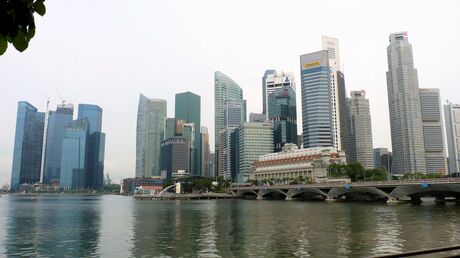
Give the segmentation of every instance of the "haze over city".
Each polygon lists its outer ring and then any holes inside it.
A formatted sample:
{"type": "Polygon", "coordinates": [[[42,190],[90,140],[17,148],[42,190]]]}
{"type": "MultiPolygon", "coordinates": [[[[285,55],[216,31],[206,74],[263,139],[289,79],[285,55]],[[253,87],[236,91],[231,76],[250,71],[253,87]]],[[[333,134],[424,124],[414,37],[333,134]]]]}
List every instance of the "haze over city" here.
{"type": "MultiPolygon", "coordinates": [[[[248,104],[248,112],[261,112],[262,106],[261,78],[266,69],[275,69],[294,73],[298,92],[300,92],[299,55],[321,50],[321,35],[328,35],[339,39],[341,60],[346,82],[347,91],[364,89],[370,101],[374,147],[391,147],[386,80],[387,62],[386,50],[389,34],[398,31],[408,31],[421,88],[440,88],[443,104],[446,99],[459,104],[460,98],[455,73],[460,50],[452,45],[460,40],[455,25],[460,23],[457,13],[460,5],[457,1],[446,1],[435,7],[431,1],[385,1],[377,3],[362,1],[288,1],[283,3],[272,1],[227,1],[223,2],[209,1],[192,2],[188,1],[161,2],[141,1],[129,3],[122,1],[101,1],[84,4],[79,1],[47,1],[47,15],[36,18],[37,32],[26,52],[19,53],[10,48],[0,60],[2,99],[0,103],[2,127],[0,138],[0,185],[10,181],[17,102],[23,99],[45,112],[47,96],[51,99],[51,109],[61,102],[61,97],[75,104],[94,103],[103,108],[103,129],[107,135],[106,143],[105,170],[115,182],[134,175],[135,157],[136,118],[139,92],[151,97],[168,100],[168,116],[174,116],[174,93],[192,91],[202,97],[202,124],[210,129],[211,149],[214,145],[214,71],[221,70],[241,86],[248,104]]],[[[300,96],[297,100],[299,135],[302,124],[300,113],[300,96]]]]}

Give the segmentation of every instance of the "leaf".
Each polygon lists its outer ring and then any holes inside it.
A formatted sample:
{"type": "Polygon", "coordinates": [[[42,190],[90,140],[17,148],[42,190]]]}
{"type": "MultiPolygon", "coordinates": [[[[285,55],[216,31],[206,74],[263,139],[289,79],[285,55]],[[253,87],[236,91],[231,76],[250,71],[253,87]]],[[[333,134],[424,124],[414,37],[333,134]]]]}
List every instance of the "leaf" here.
{"type": "Polygon", "coordinates": [[[23,52],[26,48],[27,50],[28,44],[28,40],[27,42],[26,36],[20,29],[19,31],[15,38],[14,39],[13,44],[16,49],[21,52],[23,52]]]}
{"type": "Polygon", "coordinates": [[[30,42],[30,39],[34,37],[35,33],[35,27],[29,26],[28,32],[27,33],[27,37],[30,42]]]}
{"type": "Polygon", "coordinates": [[[46,12],[46,8],[44,4],[44,0],[38,0],[34,3],[34,7],[35,13],[36,11],[39,15],[44,16],[46,12]]]}
{"type": "Polygon", "coordinates": [[[8,45],[6,38],[2,35],[0,35],[0,55],[2,55],[6,52],[8,45]]]}

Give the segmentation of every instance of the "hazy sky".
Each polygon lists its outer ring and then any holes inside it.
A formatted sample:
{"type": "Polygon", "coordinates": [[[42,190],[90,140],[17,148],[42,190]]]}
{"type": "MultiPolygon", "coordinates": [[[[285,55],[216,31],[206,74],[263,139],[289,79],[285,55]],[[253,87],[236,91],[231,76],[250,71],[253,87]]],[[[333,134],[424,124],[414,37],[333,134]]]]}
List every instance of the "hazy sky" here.
{"type": "MultiPolygon", "coordinates": [[[[387,62],[386,51],[389,33],[407,30],[413,47],[415,65],[418,70],[419,87],[440,87],[443,103],[447,97],[451,102],[460,103],[460,87],[457,74],[460,51],[457,45],[460,41],[460,1],[266,1],[222,1],[212,0],[206,1],[100,0],[96,1],[46,0],[47,14],[36,18],[37,32],[25,53],[19,53],[10,46],[6,54],[0,57],[1,91],[0,112],[0,184],[9,183],[11,171],[17,104],[18,100],[26,100],[43,112],[46,107],[46,94],[51,98],[53,110],[60,101],[57,91],[66,99],[78,103],[99,104],[103,109],[103,131],[107,133],[105,171],[117,182],[124,177],[132,177],[135,173],[135,143],[137,104],[140,92],[151,98],[160,98],[168,100],[168,116],[174,116],[174,94],[180,92],[191,91],[201,96],[202,108],[202,124],[210,129],[210,139],[214,139],[213,94],[213,71],[219,70],[228,75],[242,87],[248,103],[248,112],[262,112],[261,77],[267,68],[295,73],[298,93],[300,93],[299,72],[299,55],[321,50],[321,35],[338,37],[346,81],[347,91],[365,89],[371,105],[374,147],[391,147],[386,81],[387,62]]],[[[301,128],[300,94],[298,100],[299,128],[301,128]]]]}

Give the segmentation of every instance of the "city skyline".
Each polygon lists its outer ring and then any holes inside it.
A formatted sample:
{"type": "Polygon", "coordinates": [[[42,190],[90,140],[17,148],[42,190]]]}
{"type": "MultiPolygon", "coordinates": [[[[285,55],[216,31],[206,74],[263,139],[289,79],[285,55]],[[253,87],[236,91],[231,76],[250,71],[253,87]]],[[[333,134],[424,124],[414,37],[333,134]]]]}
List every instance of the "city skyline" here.
{"type": "MultiPolygon", "coordinates": [[[[7,183],[11,172],[13,142],[14,134],[15,109],[18,101],[23,100],[29,101],[41,111],[45,110],[46,102],[45,94],[52,94],[57,87],[67,98],[77,98],[79,102],[97,103],[104,107],[105,113],[104,123],[105,131],[109,136],[107,140],[106,170],[117,182],[120,178],[132,175],[135,161],[135,110],[137,106],[137,96],[141,92],[152,98],[161,98],[168,101],[168,117],[172,117],[174,93],[190,90],[201,96],[203,100],[202,125],[210,128],[210,145],[214,145],[213,115],[208,115],[205,110],[212,110],[213,70],[221,70],[241,86],[248,101],[248,112],[261,113],[260,77],[266,69],[275,69],[293,73],[299,86],[298,63],[298,56],[319,49],[322,35],[334,36],[340,40],[341,59],[346,63],[342,68],[346,76],[347,92],[362,88],[368,92],[371,105],[371,115],[383,113],[383,117],[373,120],[374,147],[386,147],[391,148],[385,77],[386,67],[385,49],[388,35],[394,32],[408,30],[414,49],[414,61],[418,70],[420,88],[433,87],[440,89],[443,105],[447,95],[452,103],[460,103],[456,80],[447,78],[456,65],[447,65],[442,68],[437,67],[438,55],[430,52],[435,45],[429,43],[431,37],[439,32],[447,41],[456,42],[457,34],[448,32],[452,27],[442,28],[435,24],[424,24],[421,19],[430,11],[436,12],[447,11],[438,21],[456,25],[458,18],[448,12],[455,9],[455,2],[451,2],[451,6],[433,7],[420,4],[417,13],[411,12],[412,21],[402,16],[383,26],[378,26],[371,31],[354,28],[340,32],[343,26],[351,26],[354,22],[347,22],[336,29],[326,25],[306,33],[295,26],[295,21],[301,17],[290,19],[278,26],[293,25],[289,30],[294,33],[299,40],[298,44],[288,41],[278,40],[267,47],[278,47],[270,52],[274,58],[263,58],[258,62],[250,61],[244,66],[234,60],[245,58],[254,59],[261,53],[253,43],[248,43],[247,48],[253,53],[248,56],[247,50],[242,53],[223,51],[217,55],[215,60],[206,59],[201,65],[189,48],[182,49],[175,44],[176,49],[166,48],[176,61],[184,56],[184,64],[188,66],[197,66],[193,71],[184,71],[189,79],[196,72],[197,80],[191,83],[173,76],[173,66],[178,63],[172,62],[152,76],[147,72],[160,68],[160,63],[145,60],[139,55],[134,58],[120,54],[123,60],[130,65],[138,64],[138,60],[146,63],[148,67],[135,72],[128,70],[126,75],[119,75],[124,67],[121,63],[107,64],[111,59],[108,52],[101,50],[93,64],[87,64],[84,60],[85,54],[81,59],[63,48],[75,49],[72,42],[64,43],[60,40],[57,48],[61,56],[49,58],[53,65],[44,59],[42,51],[45,54],[56,46],[50,33],[57,33],[54,24],[61,18],[55,11],[66,7],[56,3],[49,3],[49,11],[45,17],[37,19],[37,34],[29,49],[21,54],[9,50],[3,57],[0,66],[5,73],[6,79],[3,85],[15,86],[6,93],[0,107],[4,110],[1,115],[2,121],[6,121],[0,141],[0,184],[7,183]],[[28,71],[39,62],[41,68],[29,78],[20,76],[17,67],[27,64],[24,69],[28,71]],[[56,68],[61,75],[51,76],[47,70],[55,72],[56,68]],[[96,74],[90,72],[95,64],[99,67],[96,74]],[[123,103],[123,110],[116,107],[112,103],[123,103]],[[216,61],[225,57],[229,59],[220,63],[216,61]],[[355,48],[362,48],[362,53],[357,54],[355,48]],[[94,92],[90,93],[85,91],[93,88],[94,92]],[[301,38],[300,33],[309,34],[301,38]],[[367,62],[370,57],[374,65],[367,62]],[[288,54],[286,48],[292,48],[288,54]],[[75,73],[71,69],[75,69],[79,72],[75,73]],[[119,83],[113,81],[120,79],[119,83]]],[[[309,6],[290,10],[300,17],[310,13],[315,8],[327,8],[313,5],[309,6]]],[[[232,50],[226,45],[217,47],[217,41],[210,41],[211,53],[222,48],[232,50]]],[[[179,21],[179,25],[167,25],[168,29],[189,27],[179,21]]],[[[146,56],[154,57],[155,53],[148,47],[146,56]]],[[[52,107],[60,101],[58,97],[53,96],[52,107]]],[[[248,11],[243,11],[243,21],[248,18],[248,11]]],[[[159,6],[166,10],[180,6],[159,6]]],[[[401,9],[408,9],[409,3],[403,3],[401,9]]],[[[373,16],[369,14],[360,14],[360,18],[373,16]]],[[[302,125],[298,108],[298,125],[302,125]]],[[[453,55],[458,56],[458,49],[453,49],[453,55]]],[[[160,60],[168,60],[166,55],[161,55],[160,60]]],[[[366,3],[364,9],[373,9],[366,3]]],[[[208,30],[199,30],[200,36],[208,30]]],[[[193,40],[195,48],[200,44],[193,40]]],[[[255,4],[251,3],[248,8],[254,8],[255,4]]],[[[224,27],[230,29],[229,25],[224,23],[224,27]]],[[[273,7],[262,6],[265,10],[273,7]]],[[[185,8],[179,14],[185,14],[185,8]]],[[[65,33],[62,37],[71,37],[65,33]]],[[[237,45],[237,49],[246,45],[237,45]]],[[[198,46],[198,50],[207,52],[198,46]]],[[[210,8],[217,8],[211,4],[210,8]]]]}

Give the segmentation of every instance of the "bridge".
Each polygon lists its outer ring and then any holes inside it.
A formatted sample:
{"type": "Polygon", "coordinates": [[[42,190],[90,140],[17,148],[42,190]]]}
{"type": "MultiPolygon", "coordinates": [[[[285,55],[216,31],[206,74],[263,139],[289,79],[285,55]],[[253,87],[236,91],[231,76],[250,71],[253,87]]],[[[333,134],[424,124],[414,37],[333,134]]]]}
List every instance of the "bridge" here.
{"type": "Polygon", "coordinates": [[[335,201],[340,200],[377,200],[389,202],[411,201],[412,202],[422,202],[421,198],[428,197],[434,197],[436,202],[440,202],[454,200],[460,202],[460,178],[446,178],[442,179],[404,180],[375,181],[344,183],[322,183],[287,185],[255,186],[237,186],[229,188],[235,197],[241,197],[258,199],[313,200],[335,201]]]}

